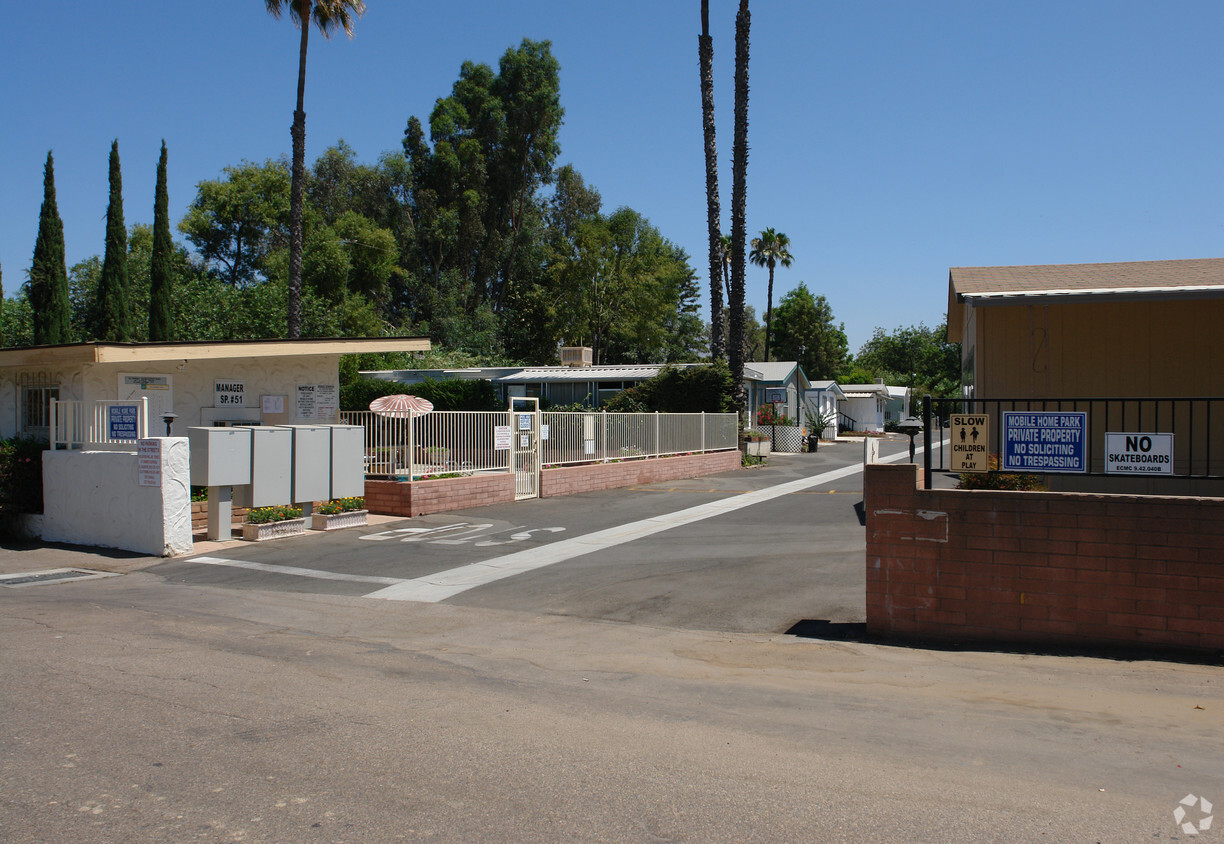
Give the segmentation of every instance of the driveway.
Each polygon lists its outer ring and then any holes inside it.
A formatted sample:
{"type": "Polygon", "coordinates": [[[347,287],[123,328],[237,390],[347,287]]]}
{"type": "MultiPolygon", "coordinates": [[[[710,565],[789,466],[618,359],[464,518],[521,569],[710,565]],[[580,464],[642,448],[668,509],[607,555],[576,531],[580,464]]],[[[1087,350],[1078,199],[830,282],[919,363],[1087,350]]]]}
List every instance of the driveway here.
{"type": "MultiPolygon", "coordinates": [[[[393,601],[423,601],[668,627],[744,632],[783,632],[802,619],[864,622],[864,536],[860,519],[862,484],[860,443],[825,444],[816,454],[775,454],[764,467],[689,480],[495,506],[404,520],[360,529],[257,544],[235,543],[219,551],[177,558],[149,569],[170,583],[341,595],[393,601]]],[[[884,457],[903,455],[907,445],[902,440],[884,443],[884,457]]]]}

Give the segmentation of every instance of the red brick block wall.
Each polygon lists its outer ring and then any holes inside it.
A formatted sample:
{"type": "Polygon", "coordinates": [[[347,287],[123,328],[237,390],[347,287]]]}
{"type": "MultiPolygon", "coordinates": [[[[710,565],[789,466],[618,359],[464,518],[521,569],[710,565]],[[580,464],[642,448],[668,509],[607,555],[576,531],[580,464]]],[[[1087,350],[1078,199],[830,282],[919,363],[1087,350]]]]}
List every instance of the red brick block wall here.
{"type": "Polygon", "coordinates": [[[1224,648],[1224,499],[1178,497],[919,489],[916,465],[874,465],[866,468],[864,505],[867,519],[867,627],[870,632],[892,636],[976,642],[1162,646],[1212,651],[1224,648]]]}
{"type": "Polygon", "coordinates": [[[742,465],[740,451],[731,451],[686,455],[656,459],[632,460],[615,463],[555,467],[542,469],[540,497],[552,497],[714,474],[737,469],[742,465]]]}

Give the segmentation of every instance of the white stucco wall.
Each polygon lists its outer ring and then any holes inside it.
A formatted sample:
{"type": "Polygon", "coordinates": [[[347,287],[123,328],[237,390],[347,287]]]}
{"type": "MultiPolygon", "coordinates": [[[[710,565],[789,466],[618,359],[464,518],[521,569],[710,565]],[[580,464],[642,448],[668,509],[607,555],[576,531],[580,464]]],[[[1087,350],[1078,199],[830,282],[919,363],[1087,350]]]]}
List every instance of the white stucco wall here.
{"type": "Polygon", "coordinates": [[[187,438],[158,438],[161,486],[143,486],[139,485],[138,456],[133,452],[72,451],[48,451],[43,454],[44,507],[43,540],[116,548],[145,554],[166,556],[190,552],[192,545],[189,478],[189,455],[187,438]]]}
{"type": "MultiPolygon", "coordinates": [[[[209,425],[213,422],[201,410],[214,408],[214,385],[217,380],[240,381],[245,384],[245,399],[241,409],[251,412],[234,416],[254,416],[250,421],[259,421],[261,395],[285,395],[286,424],[319,424],[339,422],[338,414],[327,418],[306,419],[299,416],[296,400],[296,387],[300,384],[327,384],[335,386],[338,402],[338,356],[294,357],[182,361],[157,364],[100,364],[90,367],[83,376],[82,399],[89,401],[116,399],[120,373],[165,374],[172,376],[174,411],[178,416],[173,429],[174,434],[185,433],[187,427],[209,425]]],[[[150,434],[165,432],[159,420],[150,420],[150,434]]]]}
{"type": "MultiPolygon", "coordinates": [[[[296,387],[300,384],[333,385],[338,403],[338,354],[260,358],[203,359],[187,361],[177,360],[149,363],[110,363],[81,366],[24,367],[6,367],[0,375],[0,439],[18,434],[20,394],[18,385],[23,376],[34,382],[59,386],[59,400],[93,401],[118,399],[120,373],[171,376],[174,413],[178,416],[173,429],[175,434],[184,433],[187,427],[212,424],[213,418],[239,417],[256,422],[260,420],[260,396],[265,395],[285,395],[286,418],[275,420],[283,424],[322,424],[339,422],[338,413],[324,418],[307,419],[298,414],[296,387]],[[242,412],[227,414],[223,408],[212,414],[201,412],[214,407],[214,385],[217,380],[240,381],[246,386],[242,412]]],[[[150,421],[149,435],[165,433],[159,418],[150,421]]]]}

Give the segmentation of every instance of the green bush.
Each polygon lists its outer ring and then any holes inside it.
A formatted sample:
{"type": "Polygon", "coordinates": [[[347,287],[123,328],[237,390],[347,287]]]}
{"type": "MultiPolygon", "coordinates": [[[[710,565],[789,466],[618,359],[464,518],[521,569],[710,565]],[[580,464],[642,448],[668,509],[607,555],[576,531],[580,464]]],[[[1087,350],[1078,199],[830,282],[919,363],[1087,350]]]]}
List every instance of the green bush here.
{"type": "Polygon", "coordinates": [[[14,438],[0,441],[0,517],[6,517],[20,513],[43,513],[43,492],[41,463],[46,444],[38,440],[23,438],[14,438]]]}
{"type": "Polygon", "coordinates": [[[302,514],[302,509],[288,505],[276,505],[260,508],[254,508],[247,511],[246,522],[252,524],[263,524],[300,518],[302,514]]]}
{"type": "Polygon", "coordinates": [[[999,472],[1000,461],[997,453],[988,456],[988,473],[960,473],[957,489],[1003,490],[1012,491],[1043,491],[1047,488],[1042,484],[1039,476],[1028,473],[999,472]]]}
{"type": "Polygon", "coordinates": [[[409,394],[431,401],[435,410],[496,411],[505,409],[492,382],[484,380],[444,379],[430,379],[414,384],[363,378],[358,379],[340,388],[340,399],[341,409],[347,411],[358,411],[367,410],[374,399],[386,395],[409,394]]]}
{"type": "Polygon", "coordinates": [[[325,515],[336,515],[342,512],[354,511],[364,509],[364,497],[347,497],[339,499],[330,500],[321,504],[316,511],[325,515]]]}
{"type": "Polygon", "coordinates": [[[707,366],[680,368],[668,366],[661,370],[658,375],[620,393],[604,404],[603,409],[612,412],[719,413],[734,410],[734,382],[726,365],[720,362],[707,366]]]}

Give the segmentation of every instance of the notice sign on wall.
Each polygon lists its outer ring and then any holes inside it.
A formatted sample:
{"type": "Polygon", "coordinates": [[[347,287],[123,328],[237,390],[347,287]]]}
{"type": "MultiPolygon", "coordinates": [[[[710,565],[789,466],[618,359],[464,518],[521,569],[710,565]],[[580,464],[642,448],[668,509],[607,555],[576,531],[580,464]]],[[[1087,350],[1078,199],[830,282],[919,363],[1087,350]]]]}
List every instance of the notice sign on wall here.
{"type": "Polygon", "coordinates": [[[984,473],[988,472],[989,417],[984,415],[952,414],[950,418],[950,423],[952,442],[951,471],[955,472],[984,473]]]}
{"type": "Polygon", "coordinates": [[[162,483],[161,448],[160,441],[156,439],[140,439],[138,443],[138,485],[143,486],[160,487],[162,483]]]}
{"type": "Polygon", "coordinates": [[[1086,472],[1086,442],[1087,414],[1083,412],[1003,412],[1002,467],[1004,471],[1080,473],[1086,472]]]}
{"type": "Polygon", "coordinates": [[[1124,474],[1173,474],[1173,433],[1105,433],[1105,473],[1124,474]]]}
{"type": "Polygon", "coordinates": [[[214,407],[240,407],[244,405],[246,386],[244,381],[224,380],[214,380],[214,407]]]}

